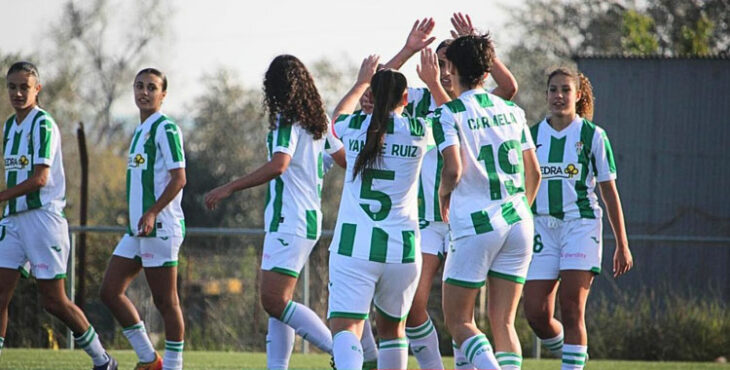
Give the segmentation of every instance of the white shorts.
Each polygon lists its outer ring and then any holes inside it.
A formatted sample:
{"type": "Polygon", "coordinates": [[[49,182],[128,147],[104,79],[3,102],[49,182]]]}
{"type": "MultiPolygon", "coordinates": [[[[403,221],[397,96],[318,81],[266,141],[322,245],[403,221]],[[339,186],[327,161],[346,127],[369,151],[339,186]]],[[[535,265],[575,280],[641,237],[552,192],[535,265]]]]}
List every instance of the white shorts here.
{"type": "Polygon", "coordinates": [[[434,221],[429,221],[422,219],[419,222],[421,238],[421,252],[424,253],[438,256],[442,260],[447,253],[450,243],[450,237],[449,226],[447,223],[434,221]]]}
{"type": "Polygon", "coordinates": [[[508,228],[498,229],[482,234],[462,237],[452,241],[452,248],[446,259],[443,277],[444,282],[454,285],[470,288],[478,288],[484,285],[487,275],[520,283],[524,283],[531,256],[534,229],[532,219],[525,219],[508,228]]]}
{"type": "Polygon", "coordinates": [[[24,276],[28,276],[28,269],[38,279],[62,279],[66,277],[67,265],[70,248],[67,220],[61,215],[41,209],[34,209],[12,215],[0,220],[0,268],[18,269],[24,276]]]}
{"type": "Polygon", "coordinates": [[[415,263],[380,263],[342,255],[332,252],[329,259],[329,288],[328,319],[337,318],[359,319],[363,320],[367,319],[372,302],[379,313],[385,317],[394,321],[401,321],[405,319],[410,309],[417,286],[420,273],[421,256],[417,254],[415,263]]]}
{"type": "Polygon", "coordinates": [[[262,270],[271,271],[298,278],[301,271],[309,257],[310,254],[317,242],[317,240],[308,239],[291,234],[276,232],[269,232],[265,234],[261,267],[262,270]]]}
{"type": "Polygon", "coordinates": [[[549,216],[535,217],[534,251],[526,280],[557,280],[561,270],[576,270],[591,271],[598,275],[601,271],[602,249],[602,221],[598,219],[579,219],[563,221],[549,216]]]}
{"type": "Polygon", "coordinates": [[[147,268],[160,267],[172,267],[178,265],[178,256],[179,250],[184,238],[182,236],[144,237],[133,236],[125,234],[116,247],[112,255],[114,255],[139,261],[143,267],[147,268]]]}

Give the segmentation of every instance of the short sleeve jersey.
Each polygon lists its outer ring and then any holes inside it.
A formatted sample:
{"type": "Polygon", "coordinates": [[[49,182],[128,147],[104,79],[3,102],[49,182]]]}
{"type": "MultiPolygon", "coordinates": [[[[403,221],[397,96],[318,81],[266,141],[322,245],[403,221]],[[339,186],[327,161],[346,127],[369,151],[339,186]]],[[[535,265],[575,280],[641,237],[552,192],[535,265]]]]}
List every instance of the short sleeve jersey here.
{"type": "Polygon", "coordinates": [[[434,136],[440,151],[454,145],[460,145],[463,170],[462,177],[451,195],[450,214],[450,225],[453,238],[485,233],[498,228],[504,228],[515,223],[532,217],[525,194],[524,185],[524,166],[522,158],[522,151],[534,148],[523,110],[510,101],[506,101],[481,89],[473,89],[465,92],[458,98],[440,107],[434,114],[434,136]]]}
{"type": "MultiPolygon", "coordinates": [[[[160,112],[156,112],[135,128],[129,151],[127,174],[127,194],[129,218],[128,231],[129,235],[137,235],[137,226],[141,217],[160,197],[171,180],[170,170],[184,168],[186,164],[183,146],[183,135],[177,124],[160,112]]],[[[155,227],[147,236],[152,237],[164,237],[170,235],[159,235],[162,230],[170,230],[176,236],[184,236],[185,227],[183,211],[181,205],[183,191],[181,190],[169,204],[157,215],[155,227]]]]}
{"type": "Polygon", "coordinates": [[[278,116],[275,129],[269,131],[267,138],[268,160],[272,158],[275,153],[280,152],[289,155],[291,159],[289,166],[284,173],[269,182],[265,210],[265,231],[270,232],[279,232],[291,234],[314,240],[319,238],[321,231],[322,214],[321,209],[321,191],[324,174],[323,161],[323,150],[331,154],[342,148],[342,143],[333,136],[329,124],[323,137],[317,140],[304,128],[297,123],[283,122],[278,116]]]}
{"type": "Polygon", "coordinates": [[[9,199],[3,213],[5,217],[24,211],[41,208],[61,215],[65,206],[65,177],[62,158],[60,130],[50,114],[35,106],[21,122],[17,123],[15,114],[8,118],[3,126],[3,148],[5,167],[5,179],[7,188],[13,187],[30,178],[36,165],[44,165],[49,166],[50,174],[45,186],[37,190],[21,196],[9,199]]]}
{"type": "Polygon", "coordinates": [[[364,147],[371,116],[357,111],[355,114],[339,116],[334,127],[336,135],[344,142],[347,160],[347,167],[336,227],[330,249],[333,253],[381,263],[413,263],[420,252],[420,240],[417,199],[419,174],[428,139],[427,120],[392,114],[388,124],[380,157],[377,165],[372,168],[365,168],[353,179],[353,168],[360,150],[364,147]]]}
{"type": "Polygon", "coordinates": [[[616,168],[612,149],[608,138],[604,130],[591,122],[576,115],[575,119],[561,131],[555,131],[545,119],[531,128],[532,135],[535,140],[537,157],[541,167],[542,179],[532,211],[537,215],[549,215],[559,219],[602,218],[602,212],[595,193],[596,182],[603,182],[616,179],[616,168]]]}

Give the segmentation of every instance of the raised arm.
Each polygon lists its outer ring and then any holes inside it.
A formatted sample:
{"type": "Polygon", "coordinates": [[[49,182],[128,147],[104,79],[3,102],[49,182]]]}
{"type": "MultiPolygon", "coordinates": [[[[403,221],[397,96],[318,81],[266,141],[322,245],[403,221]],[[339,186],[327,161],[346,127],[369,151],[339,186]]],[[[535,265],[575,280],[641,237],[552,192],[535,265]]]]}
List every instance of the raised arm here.
{"type": "Polygon", "coordinates": [[[416,20],[408,36],[405,44],[401,50],[390,60],[385,65],[386,68],[396,69],[400,69],[405,62],[416,53],[420,51],[432,43],[435,39],[435,37],[429,37],[434,28],[435,24],[433,18],[425,18],[420,21],[416,20]]]}
{"type": "Polygon", "coordinates": [[[377,69],[379,59],[379,55],[371,55],[363,60],[355,84],[340,101],[335,108],[332,116],[335,121],[341,114],[351,114],[355,109],[361,96],[363,95],[370,85],[370,82],[377,69]]]}
{"type": "Polygon", "coordinates": [[[437,54],[429,48],[427,48],[421,51],[421,63],[416,67],[418,75],[428,88],[437,106],[439,106],[451,100],[441,84],[440,79],[440,71],[437,54]]]}
{"type": "MultiPolygon", "coordinates": [[[[506,100],[511,100],[517,94],[518,86],[516,79],[505,65],[495,56],[490,74],[498,86],[492,92],[492,93],[506,100]]],[[[451,22],[454,28],[451,32],[452,38],[458,38],[459,36],[472,35],[476,33],[469,15],[460,13],[454,13],[451,18],[451,22]]]]}

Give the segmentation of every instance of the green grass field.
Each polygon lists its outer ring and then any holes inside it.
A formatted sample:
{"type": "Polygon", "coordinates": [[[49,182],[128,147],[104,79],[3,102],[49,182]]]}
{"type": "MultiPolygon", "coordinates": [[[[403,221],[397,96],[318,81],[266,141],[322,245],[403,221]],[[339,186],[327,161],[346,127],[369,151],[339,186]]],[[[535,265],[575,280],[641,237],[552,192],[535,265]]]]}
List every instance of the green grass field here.
{"type": "MultiPolygon", "coordinates": [[[[73,370],[91,368],[91,363],[87,356],[80,350],[73,351],[63,350],[58,351],[35,349],[3,349],[0,359],[0,369],[24,370],[29,369],[42,369],[73,370]]],[[[265,353],[224,352],[205,352],[191,351],[185,353],[185,369],[265,369],[265,353]]],[[[634,369],[730,369],[730,365],[725,364],[677,362],[641,362],[623,361],[591,360],[588,364],[587,369],[603,370],[634,369]]],[[[290,369],[329,369],[329,356],[317,354],[304,355],[295,353],[290,363],[290,369]]],[[[560,369],[560,364],[558,360],[528,360],[523,363],[523,369],[529,370],[554,369],[560,369]]],[[[119,369],[132,369],[136,362],[136,357],[133,351],[112,351],[111,353],[120,363],[119,369]]],[[[411,356],[408,368],[419,369],[415,359],[411,356]]],[[[445,358],[446,370],[453,364],[452,358],[445,358]]]]}

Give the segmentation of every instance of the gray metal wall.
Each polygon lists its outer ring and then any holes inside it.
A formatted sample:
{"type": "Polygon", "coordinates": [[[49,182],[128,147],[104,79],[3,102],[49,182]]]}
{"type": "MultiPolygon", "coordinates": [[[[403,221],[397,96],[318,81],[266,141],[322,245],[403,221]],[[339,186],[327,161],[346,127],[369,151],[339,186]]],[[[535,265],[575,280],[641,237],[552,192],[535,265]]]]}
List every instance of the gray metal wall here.
{"type": "MultiPolygon", "coordinates": [[[[730,239],[730,59],[649,59],[577,57],[578,67],[592,82],[596,100],[594,122],[606,130],[613,147],[617,164],[619,193],[622,199],[629,235],[674,236],[730,239]]],[[[599,279],[596,288],[600,290],[616,287],[657,287],[686,290],[694,295],[717,294],[730,301],[730,242],[647,242],[630,240],[637,267],[629,276],[614,283],[605,273],[599,279]]],[[[610,271],[614,243],[608,240],[604,253],[604,271],[610,271]]],[[[605,233],[610,233],[609,225],[604,221],[605,233]]]]}

